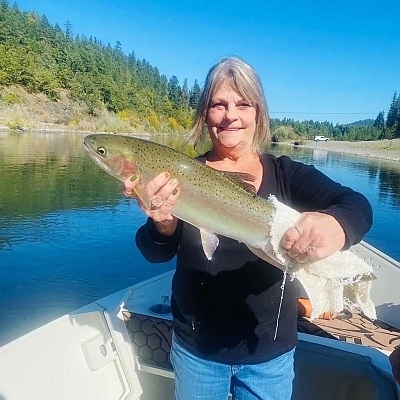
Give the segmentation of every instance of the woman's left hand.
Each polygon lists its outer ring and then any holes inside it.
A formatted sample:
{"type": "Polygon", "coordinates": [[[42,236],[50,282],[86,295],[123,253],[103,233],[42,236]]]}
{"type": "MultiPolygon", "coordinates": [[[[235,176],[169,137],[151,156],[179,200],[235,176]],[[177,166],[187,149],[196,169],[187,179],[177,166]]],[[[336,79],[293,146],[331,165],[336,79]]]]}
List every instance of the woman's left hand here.
{"type": "Polygon", "coordinates": [[[316,261],[324,258],[342,249],[345,243],[345,234],[343,228],[335,218],[327,214],[316,212],[304,212],[294,226],[290,227],[285,233],[282,239],[281,243],[284,248],[288,250],[288,256],[295,259],[297,262],[302,263],[308,260],[316,261]]]}

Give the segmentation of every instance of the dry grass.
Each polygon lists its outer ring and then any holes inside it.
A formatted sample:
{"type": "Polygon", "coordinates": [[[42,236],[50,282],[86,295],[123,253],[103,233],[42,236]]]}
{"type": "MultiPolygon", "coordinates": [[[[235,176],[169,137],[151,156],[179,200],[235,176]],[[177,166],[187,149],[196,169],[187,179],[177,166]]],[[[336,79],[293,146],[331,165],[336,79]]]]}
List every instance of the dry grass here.
{"type": "Polygon", "coordinates": [[[52,101],[41,94],[30,94],[20,87],[13,86],[4,88],[0,93],[0,124],[4,125],[12,129],[30,130],[54,128],[61,129],[67,128],[74,119],[81,118],[87,113],[84,106],[69,99],[65,92],[60,92],[60,101],[52,101]]]}
{"type": "Polygon", "coordinates": [[[88,110],[85,104],[70,100],[66,91],[60,91],[60,99],[57,101],[52,101],[42,94],[36,94],[28,93],[21,87],[15,86],[4,88],[0,92],[0,126],[6,129],[29,131],[38,130],[71,131],[98,132],[133,132],[134,130],[129,122],[123,121],[114,114],[104,109],[99,111],[97,115],[93,117],[88,114],[88,110]]]}
{"type": "Polygon", "coordinates": [[[151,118],[142,118],[139,114],[134,118],[124,118],[122,113],[116,114],[109,112],[105,109],[98,110],[96,116],[89,116],[87,105],[69,99],[67,91],[60,91],[60,100],[52,101],[42,94],[27,93],[23,88],[16,86],[0,89],[0,129],[7,129],[27,131],[40,130],[94,132],[133,133],[143,134],[148,132],[157,133],[163,132],[168,133],[187,133],[173,118],[159,118],[155,115],[151,118]],[[154,124],[154,118],[158,119],[154,124]]]}

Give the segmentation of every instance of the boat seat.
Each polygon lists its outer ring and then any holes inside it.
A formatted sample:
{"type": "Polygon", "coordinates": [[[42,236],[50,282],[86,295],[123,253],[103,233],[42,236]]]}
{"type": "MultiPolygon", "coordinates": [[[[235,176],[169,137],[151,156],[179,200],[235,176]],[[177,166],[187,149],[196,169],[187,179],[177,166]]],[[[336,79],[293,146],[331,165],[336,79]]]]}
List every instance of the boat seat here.
{"type": "Polygon", "coordinates": [[[169,357],[172,339],[172,321],[158,317],[140,314],[124,310],[123,315],[138,364],[140,370],[168,377],[173,377],[172,366],[169,357]]]}

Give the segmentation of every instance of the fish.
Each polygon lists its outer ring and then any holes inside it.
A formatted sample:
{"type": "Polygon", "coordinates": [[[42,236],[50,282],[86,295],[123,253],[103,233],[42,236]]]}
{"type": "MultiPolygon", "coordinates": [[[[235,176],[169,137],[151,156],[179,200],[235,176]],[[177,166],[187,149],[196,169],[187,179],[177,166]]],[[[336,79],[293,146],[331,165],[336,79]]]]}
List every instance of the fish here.
{"type": "Polygon", "coordinates": [[[172,178],[177,178],[179,185],[179,196],[171,211],[174,216],[198,228],[200,232],[205,257],[210,260],[219,243],[218,235],[225,236],[243,243],[256,255],[284,272],[284,283],[287,274],[293,279],[297,279],[304,289],[311,303],[312,310],[311,319],[317,318],[322,313],[328,311],[335,313],[341,312],[345,308],[356,308],[372,319],[376,318],[375,308],[370,295],[374,277],[372,267],[350,250],[339,251],[321,260],[299,263],[287,255],[287,250],[280,245],[281,239],[286,230],[295,224],[300,217],[300,213],[279,201],[275,196],[271,195],[266,199],[257,196],[251,184],[252,177],[247,174],[235,173],[216,170],[185,154],[163,145],[129,135],[111,134],[91,134],[84,137],[84,146],[92,160],[107,173],[121,181],[136,175],[138,180],[135,190],[136,196],[149,207],[151,200],[146,196],[145,185],[158,174],[168,171],[172,178]]]}

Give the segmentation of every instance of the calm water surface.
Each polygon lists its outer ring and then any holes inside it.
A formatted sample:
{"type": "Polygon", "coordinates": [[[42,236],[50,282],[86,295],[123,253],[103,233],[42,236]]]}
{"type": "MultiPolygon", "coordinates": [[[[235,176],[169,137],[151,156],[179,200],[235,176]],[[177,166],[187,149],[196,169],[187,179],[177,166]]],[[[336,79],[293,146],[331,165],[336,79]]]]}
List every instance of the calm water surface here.
{"type": "MultiPolygon", "coordinates": [[[[0,133],[0,345],[5,343],[55,318],[116,291],[173,268],[173,262],[167,264],[147,265],[134,245],[134,234],[138,226],[146,219],[134,202],[127,199],[122,195],[121,184],[98,168],[88,157],[82,146],[83,135],[64,133],[34,133],[30,134],[0,133]]],[[[400,250],[397,239],[400,235],[399,215],[400,207],[400,163],[379,161],[340,155],[319,150],[311,150],[286,146],[275,146],[269,150],[276,155],[287,154],[293,158],[314,165],[333,179],[362,192],[370,201],[374,208],[375,218],[374,226],[364,240],[400,261],[400,250]]],[[[154,136],[154,140],[188,152],[179,140],[154,136]]]]}

